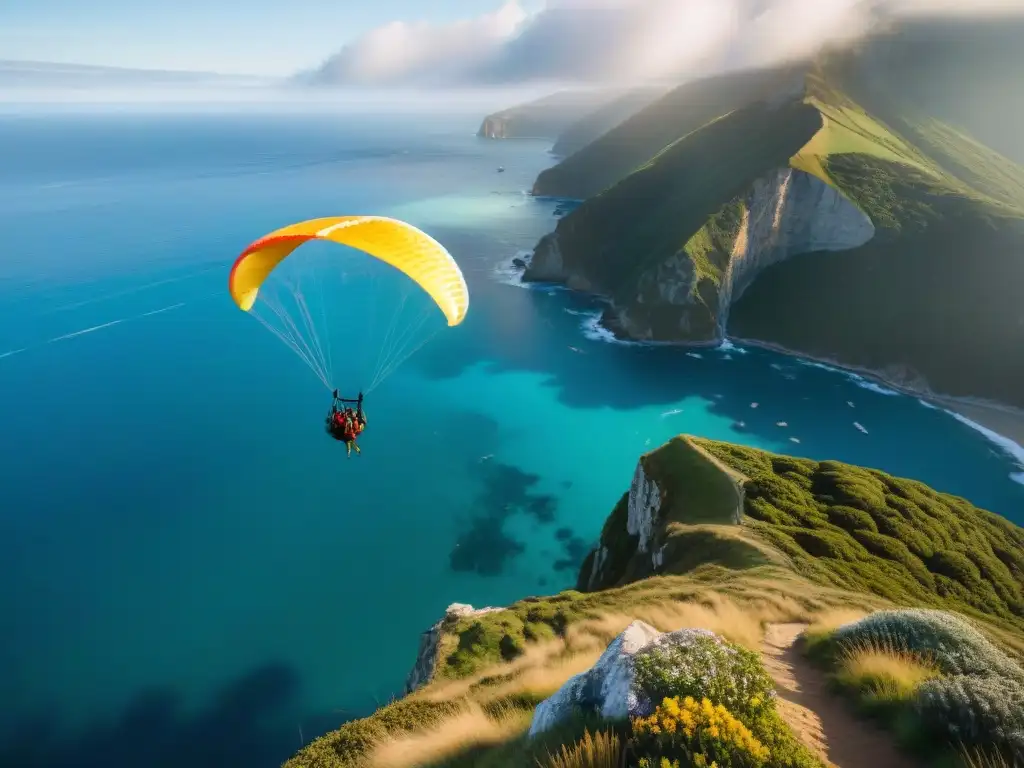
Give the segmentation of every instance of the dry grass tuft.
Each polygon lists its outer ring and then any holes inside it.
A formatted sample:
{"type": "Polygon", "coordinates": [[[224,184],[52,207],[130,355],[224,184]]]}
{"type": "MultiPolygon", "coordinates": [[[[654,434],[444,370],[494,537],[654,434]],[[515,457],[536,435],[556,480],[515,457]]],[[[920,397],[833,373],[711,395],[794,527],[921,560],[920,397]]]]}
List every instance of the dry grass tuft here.
{"type": "Polygon", "coordinates": [[[622,758],[622,743],[617,735],[609,731],[599,732],[593,736],[585,729],[583,738],[570,748],[563,745],[558,753],[549,755],[545,763],[538,761],[539,768],[619,768],[622,758]]]}
{"type": "Polygon", "coordinates": [[[877,644],[866,644],[844,649],[839,659],[837,678],[842,684],[852,686],[878,700],[885,701],[907,701],[913,697],[918,687],[924,682],[939,675],[938,667],[931,661],[918,655],[877,644]]]}
{"type": "Polygon", "coordinates": [[[481,680],[498,674],[513,679],[537,669],[560,664],[563,657],[567,655],[566,643],[561,639],[527,645],[523,654],[511,662],[495,667],[489,667],[470,677],[459,679],[446,679],[436,680],[410,695],[410,698],[416,697],[432,701],[445,701],[470,696],[473,689],[480,685],[481,680]]]}
{"type": "Polygon", "coordinates": [[[367,768],[414,768],[421,766],[431,765],[474,748],[492,746],[506,742],[521,735],[530,725],[532,713],[518,709],[508,708],[495,717],[490,717],[475,703],[466,711],[440,723],[432,728],[383,741],[372,750],[366,762],[367,768]]]}
{"type": "Polygon", "coordinates": [[[594,650],[567,653],[556,658],[550,658],[547,664],[530,667],[509,681],[487,688],[476,697],[483,702],[493,701],[517,694],[524,694],[537,698],[546,698],[554,693],[570,678],[591,668],[598,659],[604,648],[594,650]]]}
{"type": "Polygon", "coordinates": [[[761,599],[742,604],[718,593],[709,591],[697,594],[692,601],[665,601],[639,604],[632,607],[628,613],[612,612],[570,627],[566,640],[568,647],[578,651],[586,651],[598,647],[603,648],[634,620],[642,620],[661,631],[671,631],[687,628],[700,628],[707,629],[751,650],[759,650],[762,641],[764,626],[771,622],[806,621],[813,615],[793,599],[776,595],[766,595],[761,599]]]}
{"type": "Polygon", "coordinates": [[[969,750],[965,748],[960,751],[960,757],[965,768],[1015,768],[1015,765],[1002,755],[998,753],[985,751],[977,748],[969,750]]]}

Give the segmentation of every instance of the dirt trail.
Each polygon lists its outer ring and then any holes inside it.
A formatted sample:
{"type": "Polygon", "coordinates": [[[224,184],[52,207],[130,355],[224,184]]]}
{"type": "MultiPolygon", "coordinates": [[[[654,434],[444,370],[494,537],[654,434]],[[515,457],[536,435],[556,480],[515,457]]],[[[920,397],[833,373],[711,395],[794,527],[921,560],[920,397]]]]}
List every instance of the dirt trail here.
{"type": "Polygon", "coordinates": [[[797,735],[825,761],[836,768],[918,768],[923,765],[898,750],[892,736],[870,723],[857,718],[844,701],[827,690],[824,674],[812,666],[801,654],[794,644],[806,625],[800,624],[770,624],[767,629],[762,649],[766,666],[776,683],[780,713],[797,735]]]}

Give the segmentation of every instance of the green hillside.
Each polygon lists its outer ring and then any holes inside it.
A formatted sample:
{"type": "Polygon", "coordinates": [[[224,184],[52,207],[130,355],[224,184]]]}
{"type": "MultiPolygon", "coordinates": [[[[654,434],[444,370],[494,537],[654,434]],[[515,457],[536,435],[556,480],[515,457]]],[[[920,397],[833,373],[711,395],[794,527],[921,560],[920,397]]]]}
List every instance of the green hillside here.
{"type": "Polygon", "coordinates": [[[645,88],[636,88],[602,106],[571,125],[561,134],[552,149],[553,154],[564,158],[573,154],[599,138],[664,95],[665,89],[645,88]]]}
{"type": "Polygon", "coordinates": [[[793,68],[724,75],[697,81],[680,86],[559,164],[541,173],[534,186],[534,194],[582,199],[598,194],[648,162],[667,146],[710,121],[727,113],[776,94],[799,77],[799,70],[793,68]]]}

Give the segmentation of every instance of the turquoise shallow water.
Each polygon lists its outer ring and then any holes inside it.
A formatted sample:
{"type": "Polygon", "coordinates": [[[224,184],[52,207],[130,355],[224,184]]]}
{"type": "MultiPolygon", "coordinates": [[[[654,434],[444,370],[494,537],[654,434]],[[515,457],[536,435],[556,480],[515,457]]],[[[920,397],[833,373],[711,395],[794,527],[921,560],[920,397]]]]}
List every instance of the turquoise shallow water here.
{"type": "Polygon", "coordinates": [[[452,602],[498,604],[566,588],[643,452],[684,431],[807,456],[842,459],[912,476],[1023,522],[1024,487],[1009,477],[1021,468],[979,433],[911,398],[874,391],[844,375],[756,349],[700,352],[608,344],[583,331],[595,304],[560,290],[526,290],[504,283],[498,267],[554,226],[555,204],[521,194],[550,160],[541,142],[483,142],[473,137],[473,118],[418,119],[415,135],[404,120],[332,117],[61,116],[5,117],[0,124],[0,219],[7,237],[0,267],[0,579],[8,588],[0,592],[0,733],[11,732],[0,763],[54,766],[275,765],[300,743],[398,692],[416,651],[418,636],[452,602]],[[294,355],[227,299],[225,278],[232,259],[251,239],[293,220],[354,211],[405,217],[445,243],[464,268],[473,300],[466,323],[438,335],[370,396],[363,457],[348,462],[321,430],[327,392],[294,355]]]}

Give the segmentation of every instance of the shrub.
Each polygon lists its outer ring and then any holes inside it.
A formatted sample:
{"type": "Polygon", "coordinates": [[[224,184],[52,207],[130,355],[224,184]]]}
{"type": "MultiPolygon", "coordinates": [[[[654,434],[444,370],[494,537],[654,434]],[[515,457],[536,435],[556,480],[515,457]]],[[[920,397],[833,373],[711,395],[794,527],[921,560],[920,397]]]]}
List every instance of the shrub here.
{"type": "Polygon", "coordinates": [[[871,515],[861,510],[845,506],[832,506],[826,511],[827,517],[832,524],[852,533],[861,530],[877,532],[877,525],[871,515]]]}
{"type": "Polygon", "coordinates": [[[1002,677],[958,676],[936,679],[924,683],[919,690],[916,709],[922,721],[929,730],[949,738],[952,742],[969,747],[981,747],[994,750],[1024,762],[1024,684],[1019,679],[1002,677]]]}
{"type": "Polygon", "coordinates": [[[610,731],[601,731],[592,736],[589,730],[585,730],[583,737],[570,748],[563,745],[558,753],[553,755],[549,753],[546,763],[537,762],[541,768],[620,768],[623,746],[618,736],[610,731]]]}
{"type": "Polygon", "coordinates": [[[764,708],[774,706],[774,683],[764,668],[759,654],[728,642],[706,630],[691,629],[675,631],[662,636],[634,656],[636,682],[643,694],[652,702],[675,697],[708,698],[713,704],[720,704],[741,716],[754,716],[764,708]]]}
{"type": "Polygon", "coordinates": [[[934,578],[920,559],[910,551],[906,545],[901,541],[879,533],[867,530],[858,530],[853,532],[854,537],[871,553],[884,559],[898,563],[906,568],[919,582],[928,587],[934,588],[934,578]]]}
{"type": "Polygon", "coordinates": [[[906,652],[931,659],[941,671],[947,674],[970,675],[1001,675],[1024,679],[1024,671],[965,620],[951,613],[929,609],[905,609],[877,612],[859,621],[838,628],[833,637],[837,642],[846,647],[876,646],[899,652],[906,652]]]}
{"type": "Polygon", "coordinates": [[[688,696],[681,700],[677,697],[666,698],[650,717],[633,720],[633,731],[636,751],[641,757],[640,766],[678,765],[675,760],[686,760],[685,765],[702,766],[716,765],[720,768],[759,768],[767,764],[770,752],[751,732],[748,728],[722,705],[713,705],[707,697],[699,701],[688,696]]]}
{"type": "Polygon", "coordinates": [[[980,579],[980,573],[976,565],[964,555],[953,550],[937,550],[928,561],[929,569],[935,573],[944,575],[964,585],[976,584],[980,579]]]}
{"type": "Polygon", "coordinates": [[[842,560],[856,560],[858,556],[856,543],[843,534],[820,530],[814,530],[793,529],[787,531],[793,538],[808,554],[818,558],[832,558],[842,560]]]}

